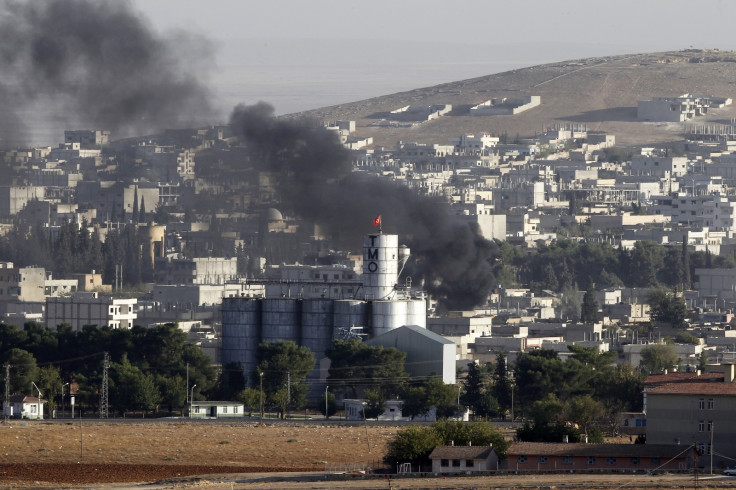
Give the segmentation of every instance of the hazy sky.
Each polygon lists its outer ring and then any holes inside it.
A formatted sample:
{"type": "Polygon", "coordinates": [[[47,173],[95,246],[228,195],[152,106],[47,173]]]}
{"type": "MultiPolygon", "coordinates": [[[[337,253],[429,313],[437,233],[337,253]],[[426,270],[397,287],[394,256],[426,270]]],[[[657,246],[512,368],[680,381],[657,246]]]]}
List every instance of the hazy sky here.
{"type": "Polygon", "coordinates": [[[451,2],[435,0],[374,0],[357,2],[329,0],[207,0],[132,0],[134,7],[144,14],[155,28],[162,31],[185,29],[212,39],[219,68],[211,78],[223,108],[237,102],[270,101],[280,114],[484,75],[529,65],[600,55],[696,48],[736,49],[733,22],[736,17],[736,2],[729,0],[616,0],[609,2],[594,0],[518,0],[514,1],[472,0],[451,2]]]}
{"type": "Polygon", "coordinates": [[[436,0],[374,0],[358,2],[341,0],[264,0],[260,1],[226,0],[135,0],[134,5],[148,16],[155,25],[161,28],[189,28],[219,39],[235,38],[382,39],[436,41],[441,40],[457,43],[501,44],[512,42],[569,43],[616,45],[638,49],[667,46],[673,49],[691,46],[729,48],[736,45],[732,25],[736,12],[736,3],[729,0],[616,0],[608,2],[593,0],[534,0],[500,1],[478,0],[448,2],[436,0]]]}

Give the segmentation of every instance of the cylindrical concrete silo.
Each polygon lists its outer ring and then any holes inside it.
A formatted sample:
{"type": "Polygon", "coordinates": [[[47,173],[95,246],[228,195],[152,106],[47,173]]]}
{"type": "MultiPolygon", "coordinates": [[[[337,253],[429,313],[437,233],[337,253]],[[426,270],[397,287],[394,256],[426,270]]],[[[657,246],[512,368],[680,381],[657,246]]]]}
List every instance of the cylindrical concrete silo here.
{"type": "Polygon", "coordinates": [[[407,306],[407,310],[406,325],[416,325],[426,329],[426,302],[422,299],[412,299],[410,300],[406,300],[407,306]]]}
{"type": "Polygon", "coordinates": [[[407,301],[373,301],[371,304],[371,311],[372,335],[375,337],[394,329],[407,324],[407,301]]]}
{"type": "Polygon", "coordinates": [[[282,340],[285,341],[292,341],[299,344],[301,340],[301,300],[276,298],[272,299],[263,299],[262,316],[261,342],[269,342],[282,340]]]}
{"type": "Polygon", "coordinates": [[[393,297],[398,279],[399,256],[398,245],[398,235],[389,235],[380,234],[376,235],[368,235],[364,238],[363,275],[363,289],[366,300],[372,301],[389,299],[393,297]]]}
{"type": "Polygon", "coordinates": [[[327,299],[306,299],[302,301],[301,318],[301,345],[309,348],[314,354],[316,361],[325,357],[325,351],[331,347],[333,332],[334,301],[327,299]]]}
{"type": "Polygon", "coordinates": [[[333,338],[342,329],[348,329],[352,327],[368,327],[368,303],[360,300],[334,300],[333,321],[333,338]]]}
{"type": "Polygon", "coordinates": [[[261,340],[261,300],[257,299],[233,298],[223,298],[222,309],[222,365],[232,362],[240,363],[247,381],[250,382],[250,377],[257,364],[256,356],[257,348],[261,340]]]}

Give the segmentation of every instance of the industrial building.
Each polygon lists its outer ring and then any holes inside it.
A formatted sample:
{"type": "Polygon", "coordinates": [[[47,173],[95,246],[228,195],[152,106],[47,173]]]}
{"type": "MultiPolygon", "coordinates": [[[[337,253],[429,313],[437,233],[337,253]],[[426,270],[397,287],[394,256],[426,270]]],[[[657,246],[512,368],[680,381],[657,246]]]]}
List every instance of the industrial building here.
{"type": "Polygon", "coordinates": [[[293,341],[312,350],[316,360],[324,358],[334,339],[353,327],[361,327],[369,337],[376,337],[405,325],[413,325],[420,328],[426,328],[426,300],[423,293],[398,286],[400,273],[409,256],[409,248],[398,245],[398,235],[378,234],[365,236],[363,250],[363,267],[362,282],[356,286],[358,290],[352,299],[307,298],[299,297],[288,298],[280,297],[253,298],[241,297],[224,298],[222,308],[222,363],[241,363],[247,378],[257,364],[256,352],[259,343],[278,340],[293,341]]]}

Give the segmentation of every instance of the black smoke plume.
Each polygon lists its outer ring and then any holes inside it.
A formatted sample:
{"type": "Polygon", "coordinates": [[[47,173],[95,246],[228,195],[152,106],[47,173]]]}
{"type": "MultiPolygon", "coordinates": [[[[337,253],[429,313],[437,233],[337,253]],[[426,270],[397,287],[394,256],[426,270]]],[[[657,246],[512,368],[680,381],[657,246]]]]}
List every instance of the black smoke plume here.
{"type": "Polygon", "coordinates": [[[407,243],[418,260],[413,274],[424,280],[424,287],[447,309],[466,309],[483,304],[494,283],[490,262],[497,250],[494,243],[483,238],[477,229],[449,214],[447,204],[439,200],[420,196],[407,187],[379,178],[352,172],[348,153],[339,143],[335,135],[313,121],[277,119],[273,117],[273,108],[264,102],[253,106],[238,106],[230,117],[235,133],[242,137],[254,160],[260,162],[280,176],[279,188],[282,205],[303,218],[319,224],[344,245],[362,243],[362,236],[375,230],[372,225],[372,219],[381,214],[386,231],[399,234],[407,243]]]}
{"type": "Polygon", "coordinates": [[[108,129],[117,137],[137,134],[199,122],[212,115],[208,92],[194,74],[202,71],[202,63],[211,58],[209,44],[201,40],[192,41],[190,37],[164,38],[156,34],[125,0],[68,0],[30,1],[3,1],[0,20],[0,146],[23,144],[29,137],[29,118],[40,112],[46,120],[70,129],[81,126],[90,129],[108,129]]]}

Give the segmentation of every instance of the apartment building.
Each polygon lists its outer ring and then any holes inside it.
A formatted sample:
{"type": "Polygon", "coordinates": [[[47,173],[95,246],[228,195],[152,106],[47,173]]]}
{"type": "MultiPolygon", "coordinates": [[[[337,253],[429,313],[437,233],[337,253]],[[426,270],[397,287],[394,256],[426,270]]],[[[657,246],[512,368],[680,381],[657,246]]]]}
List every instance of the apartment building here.
{"type": "Polygon", "coordinates": [[[721,368],[724,372],[708,373],[691,373],[686,376],[682,373],[665,373],[650,376],[645,382],[647,425],[647,444],[678,444],[683,447],[694,444],[700,455],[699,466],[709,468],[712,454],[714,469],[732,465],[732,460],[728,456],[736,454],[736,422],[733,416],[736,411],[736,373],[734,364],[722,364],[721,368]]]}
{"type": "Polygon", "coordinates": [[[45,323],[48,328],[55,328],[63,323],[69,324],[73,331],[81,331],[85,325],[108,326],[112,328],[132,328],[137,318],[137,298],[116,299],[94,292],[77,292],[71,296],[65,297],[52,297],[46,298],[46,306],[45,323]]]}

